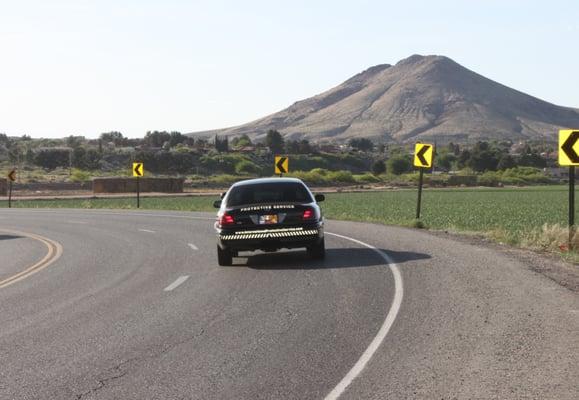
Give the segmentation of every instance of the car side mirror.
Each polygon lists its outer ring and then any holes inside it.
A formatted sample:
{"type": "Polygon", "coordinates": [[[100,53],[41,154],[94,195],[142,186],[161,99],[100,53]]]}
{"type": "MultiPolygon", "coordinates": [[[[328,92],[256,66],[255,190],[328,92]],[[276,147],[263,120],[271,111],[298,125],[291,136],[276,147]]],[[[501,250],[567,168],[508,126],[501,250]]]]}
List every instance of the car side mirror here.
{"type": "Polygon", "coordinates": [[[223,192],[220,194],[220,198],[223,199],[225,197],[226,193],[227,192],[223,192]]]}
{"type": "Polygon", "coordinates": [[[213,202],[214,209],[215,208],[220,208],[222,203],[222,201],[221,200],[217,200],[213,202]]]}
{"type": "Polygon", "coordinates": [[[325,195],[321,194],[317,194],[313,197],[315,197],[316,202],[323,202],[325,199],[325,195]]]}

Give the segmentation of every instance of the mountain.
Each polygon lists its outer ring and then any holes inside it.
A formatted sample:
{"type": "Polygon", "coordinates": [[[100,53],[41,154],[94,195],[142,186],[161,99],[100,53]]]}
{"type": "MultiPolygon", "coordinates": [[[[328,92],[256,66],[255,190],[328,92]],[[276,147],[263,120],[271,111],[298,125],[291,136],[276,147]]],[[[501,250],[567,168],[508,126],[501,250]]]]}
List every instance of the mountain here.
{"type": "Polygon", "coordinates": [[[385,142],[407,142],[419,140],[445,142],[449,141],[462,142],[483,139],[504,139],[519,140],[540,139],[555,140],[559,128],[579,128],[579,110],[555,105],[510,88],[480,75],[443,56],[426,56],[414,55],[393,65],[385,64],[372,67],[354,76],[338,86],[308,99],[300,101],[281,111],[249,123],[235,127],[195,133],[191,135],[225,135],[229,136],[247,134],[253,139],[261,139],[269,129],[278,129],[286,138],[295,139],[306,138],[313,141],[343,141],[357,137],[366,137],[385,142]]]}

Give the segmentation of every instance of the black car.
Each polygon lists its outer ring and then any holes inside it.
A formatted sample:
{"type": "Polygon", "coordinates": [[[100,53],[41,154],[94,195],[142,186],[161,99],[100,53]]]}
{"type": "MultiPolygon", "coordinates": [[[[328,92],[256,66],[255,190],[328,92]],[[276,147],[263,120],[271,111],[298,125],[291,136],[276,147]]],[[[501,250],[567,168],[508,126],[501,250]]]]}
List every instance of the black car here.
{"type": "Polygon", "coordinates": [[[249,251],[260,250],[271,252],[286,248],[305,248],[314,259],[323,259],[325,255],[325,248],[322,211],[316,202],[324,201],[324,195],[319,194],[314,196],[308,188],[301,180],[292,178],[263,178],[237,182],[222,196],[222,200],[214,201],[214,206],[219,209],[215,226],[218,238],[217,251],[219,265],[227,266],[232,264],[232,257],[237,256],[240,251],[249,251]]]}

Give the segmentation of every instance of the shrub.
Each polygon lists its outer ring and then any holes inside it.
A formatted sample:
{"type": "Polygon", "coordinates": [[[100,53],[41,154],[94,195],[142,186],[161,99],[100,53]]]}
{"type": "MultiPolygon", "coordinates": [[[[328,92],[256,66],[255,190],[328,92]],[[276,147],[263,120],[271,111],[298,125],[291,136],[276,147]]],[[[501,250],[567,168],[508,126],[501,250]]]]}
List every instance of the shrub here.
{"type": "Polygon", "coordinates": [[[411,170],[411,164],[410,157],[405,155],[397,155],[387,160],[387,171],[392,174],[397,175],[402,174],[411,170]]]}
{"type": "Polygon", "coordinates": [[[73,169],[70,178],[71,181],[76,182],[85,182],[90,180],[91,179],[91,175],[89,172],[80,170],[81,169],[73,169]]]}
{"type": "Polygon", "coordinates": [[[355,183],[355,179],[350,171],[332,171],[327,174],[327,178],[329,184],[334,182],[341,183],[355,183]]]}
{"type": "Polygon", "coordinates": [[[378,160],[374,162],[371,167],[371,170],[374,175],[378,175],[382,174],[386,172],[386,166],[383,160],[378,160]]]}
{"type": "Polygon", "coordinates": [[[369,173],[365,173],[367,174],[354,175],[354,180],[358,183],[377,183],[382,182],[381,179],[374,175],[369,173]]]}
{"type": "Polygon", "coordinates": [[[246,175],[253,175],[258,174],[261,170],[259,166],[252,162],[248,160],[242,160],[235,165],[235,170],[237,174],[246,175]]]}

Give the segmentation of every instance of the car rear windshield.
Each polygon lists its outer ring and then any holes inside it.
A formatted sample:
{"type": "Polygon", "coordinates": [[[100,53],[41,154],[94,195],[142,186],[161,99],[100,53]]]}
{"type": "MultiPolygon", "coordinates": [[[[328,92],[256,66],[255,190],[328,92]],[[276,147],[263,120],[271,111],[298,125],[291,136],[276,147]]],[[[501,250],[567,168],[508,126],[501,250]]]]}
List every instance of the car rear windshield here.
{"type": "Polygon", "coordinates": [[[298,202],[305,203],[309,203],[313,201],[309,192],[302,183],[286,182],[284,183],[261,183],[236,186],[231,189],[227,197],[227,206],[235,206],[253,204],[282,203],[286,202],[291,203],[298,202]]]}

